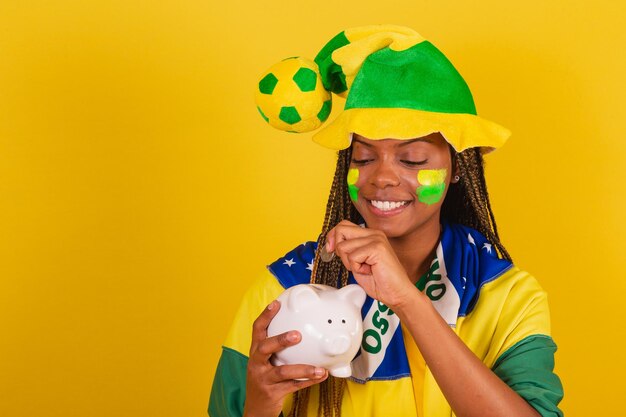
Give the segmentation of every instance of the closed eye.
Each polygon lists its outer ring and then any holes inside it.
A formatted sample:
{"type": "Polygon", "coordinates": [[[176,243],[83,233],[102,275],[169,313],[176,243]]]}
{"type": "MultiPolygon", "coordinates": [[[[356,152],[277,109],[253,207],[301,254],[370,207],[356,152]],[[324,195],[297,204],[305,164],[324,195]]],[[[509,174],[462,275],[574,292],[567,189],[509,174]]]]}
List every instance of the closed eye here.
{"type": "Polygon", "coordinates": [[[353,158],[351,162],[356,165],[362,165],[372,161],[372,159],[362,159],[360,160],[354,159],[353,158]]]}
{"type": "Polygon", "coordinates": [[[417,161],[401,160],[401,162],[407,165],[412,166],[416,166],[425,165],[428,161],[427,159],[422,161],[417,161]]]}

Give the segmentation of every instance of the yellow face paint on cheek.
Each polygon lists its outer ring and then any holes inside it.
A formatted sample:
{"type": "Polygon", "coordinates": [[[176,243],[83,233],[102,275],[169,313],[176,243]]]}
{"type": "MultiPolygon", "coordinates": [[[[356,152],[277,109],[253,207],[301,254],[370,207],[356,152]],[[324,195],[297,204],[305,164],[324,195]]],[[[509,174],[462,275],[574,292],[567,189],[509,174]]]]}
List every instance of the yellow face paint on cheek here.
{"type": "Polygon", "coordinates": [[[350,197],[352,201],[356,202],[358,198],[358,194],[359,188],[355,185],[359,178],[359,171],[356,167],[351,169],[349,169],[347,177],[348,189],[350,197]]]}
{"type": "Polygon", "coordinates": [[[416,190],[416,193],[419,201],[428,205],[434,204],[440,201],[443,196],[445,189],[445,180],[447,176],[447,169],[422,170],[418,171],[417,178],[420,185],[416,190]]]}

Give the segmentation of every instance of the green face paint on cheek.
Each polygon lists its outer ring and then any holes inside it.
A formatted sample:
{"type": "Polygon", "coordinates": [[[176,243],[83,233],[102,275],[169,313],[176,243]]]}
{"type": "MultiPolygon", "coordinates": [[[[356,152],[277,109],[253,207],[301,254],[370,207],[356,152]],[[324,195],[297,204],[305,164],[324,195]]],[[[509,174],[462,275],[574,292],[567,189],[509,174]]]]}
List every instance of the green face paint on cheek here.
{"type": "Polygon", "coordinates": [[[352,201],[356,202],[358,198],[358,194],[359,188],[355,185],[359,177],[359,170],[355,168],[351,168],[353,169],[349,169],[347,177],[348,189],[350,197],[352,201]]]}
{"type": "Polygon", "coordinates": [[[420,170],[417,175],[417,179],[420,184],[416,190],[416,192],[419,201],[428,205],[434,204],[440,201],[443,196],[445,189],[445,180],[447,176],[447,169],[435,169],[431,170],[420,170]]]}

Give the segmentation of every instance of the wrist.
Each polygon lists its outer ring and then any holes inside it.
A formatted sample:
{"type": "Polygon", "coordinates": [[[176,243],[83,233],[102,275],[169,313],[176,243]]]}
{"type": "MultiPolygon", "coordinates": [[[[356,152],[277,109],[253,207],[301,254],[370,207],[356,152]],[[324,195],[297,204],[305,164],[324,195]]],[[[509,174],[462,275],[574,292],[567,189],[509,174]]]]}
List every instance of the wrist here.
{"type": "Polygon", "coordinates": [[[242,417],[277,417],[281,416],[281,412],[282,406],[277,406],[278,408],[276,412],[271,411],[277,409],[271,406],[262,407],[249,405],[251,406],[249,408],[246,401],[244,408],[242,417]]]}
{"type": "Polygon", "coordinates": [[[243,417],[276,417],[280,414],[272,415],[268,415],[267,412],[259,412],[251,411],[244,407],[243,417]]]}
{"type": "Polygon", "coordinates": [[[397,314],[400,314],[405,311],[409,310],[413,308],[417,305],[424,302],[424,300],[428,301],[426,297],[413,285],[408,285],[402,292],[402,296],[398,297],[398,298],[393,304],[388,306],[397,314]]]}
{"type": "Polygon", "coordinates": [[[415,290],[415,294],[412,295],[411,300],[396,309],[393,310],[404,324],[408,326],[415,325],[426,322],[432,322],[441,317],[429,298],[423,293],[416,289],[415,290]]]}
{"type": "Polygon", "coordinates": [[[277,417],[281,414],[270,415],[262,413],[247,412],[245,409],[242,417],[277,417]]]}

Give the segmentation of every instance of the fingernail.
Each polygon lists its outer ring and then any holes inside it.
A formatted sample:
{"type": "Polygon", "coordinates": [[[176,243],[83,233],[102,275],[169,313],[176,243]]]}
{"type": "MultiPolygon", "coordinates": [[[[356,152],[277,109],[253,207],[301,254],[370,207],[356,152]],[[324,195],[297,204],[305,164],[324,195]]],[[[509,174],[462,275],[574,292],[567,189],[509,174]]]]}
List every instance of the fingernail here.
{"type": "Polygon", "coordinates": [[[296,341],[298,338],[298,334],[294,332],[290,333],[289,333],[287,337],[289,341],[296,341]]]}
{"type": "Polygon", "coordinates": [[[267,307],[268,310],[272,310],[275,306],[275,301],[272,301],[267,307]]]}
{"type": "Polygon", "coordinates": [[[322,377],[325,373],[325,369],[323,368],[315,368],[315,375],[318,377],[322,377]]]}

